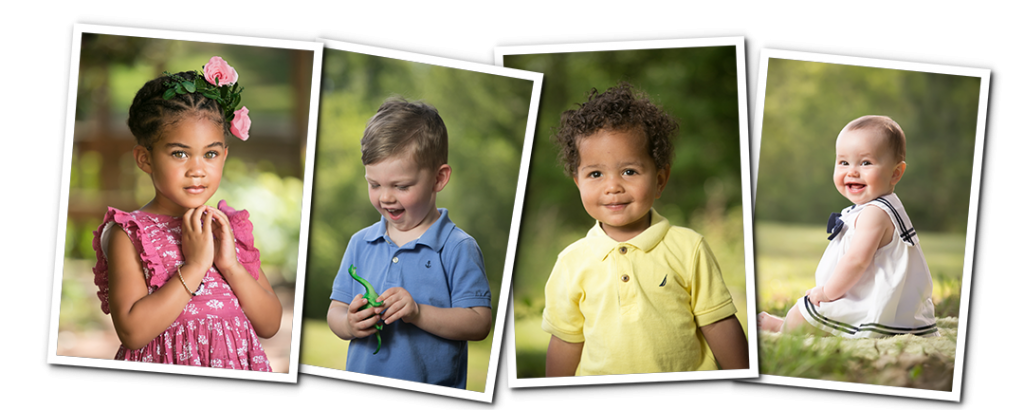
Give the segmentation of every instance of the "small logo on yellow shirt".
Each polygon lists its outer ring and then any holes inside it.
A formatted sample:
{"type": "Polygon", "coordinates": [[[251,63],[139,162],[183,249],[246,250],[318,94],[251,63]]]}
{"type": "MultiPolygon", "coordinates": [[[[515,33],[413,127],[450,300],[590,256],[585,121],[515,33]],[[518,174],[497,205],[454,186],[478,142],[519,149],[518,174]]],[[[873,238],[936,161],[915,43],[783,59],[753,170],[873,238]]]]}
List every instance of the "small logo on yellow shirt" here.
{"type": "Polygon", "coordinates": [[[666,285],[667,281],[667,274],[659,286],[660,287],[664,287],[666,285]]]}

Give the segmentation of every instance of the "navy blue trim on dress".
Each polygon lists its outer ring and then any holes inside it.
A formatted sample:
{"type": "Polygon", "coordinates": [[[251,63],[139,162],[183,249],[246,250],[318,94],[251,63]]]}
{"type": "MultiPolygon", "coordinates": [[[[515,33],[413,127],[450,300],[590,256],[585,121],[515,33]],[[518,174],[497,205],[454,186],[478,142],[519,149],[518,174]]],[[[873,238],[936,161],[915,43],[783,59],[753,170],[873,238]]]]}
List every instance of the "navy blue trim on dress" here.
{"type": "Polygon", "coordinates": [[[809,297],[804,297],[803,299],[806,310],[812,318],[818,321],[825,326],[852,335],[861,332],[873,332],[887,336],[894,336],[904,334],[912,334],[917,336],[921,336],[937,332],[937,323],[917,328],[895,327],[874,323],[863,324],[859,326],[855,326],[828,318],[822,315],[809,300],[809,297]]]}
{"type": "Polygon", "coordinates": [[[902,240],[912,245],[914,244],[912,239],[916,234],[916,230],[912,227],[908,229],[906,225],[893,205],[887,200],[882,197],[880,197],[870,202],[877,201],[884,205],[890,210],[894,220],[896,221],[900,229],[900,236],[902,240]]]}

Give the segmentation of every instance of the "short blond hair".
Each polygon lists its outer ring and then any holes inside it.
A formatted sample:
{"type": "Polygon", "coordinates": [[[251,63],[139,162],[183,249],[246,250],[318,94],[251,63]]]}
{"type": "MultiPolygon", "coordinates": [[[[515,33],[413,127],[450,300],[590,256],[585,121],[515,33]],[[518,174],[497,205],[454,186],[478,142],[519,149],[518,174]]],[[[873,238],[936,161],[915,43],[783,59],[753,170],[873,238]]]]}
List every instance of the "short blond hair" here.
{"type": "Polygon", "coordinates": [[[858,118],[845,125],[844,130],[854,131],[855,130],[866,129],[880,133],[885,137],[897,163],[904,162],[906,157],[906,140],[905,135],[899,124],[888,116],[874,115],[867,115],[858,118]]]}
{"type": "Polygon", "coordinates": [[[376,113],[368,122],[361,141],[361,158],[364,165],[374,164],[393,156],[410,151],[420,167],[436,168],[447,163],[448,151],[448,137],[446,127],[437,110],[432,106],[421,101],[410,102],[401,97],[392,97],[384,101],[376,113]]]}

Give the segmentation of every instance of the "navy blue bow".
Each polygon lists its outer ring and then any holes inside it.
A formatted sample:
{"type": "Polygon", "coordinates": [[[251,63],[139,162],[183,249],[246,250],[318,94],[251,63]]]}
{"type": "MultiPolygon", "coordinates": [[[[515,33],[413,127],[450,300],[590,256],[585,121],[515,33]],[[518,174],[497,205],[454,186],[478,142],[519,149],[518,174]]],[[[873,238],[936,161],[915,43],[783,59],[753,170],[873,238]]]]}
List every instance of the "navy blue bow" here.
{"type": "Polygon", "coordinates": [[[827,240],[833,240],[838,234],[843,229],[844,223],[842,219],[840,219],[841,213],[832,212],[830,216],[828,221],[827,228],[827,233],[831,233],[827,240]]]}

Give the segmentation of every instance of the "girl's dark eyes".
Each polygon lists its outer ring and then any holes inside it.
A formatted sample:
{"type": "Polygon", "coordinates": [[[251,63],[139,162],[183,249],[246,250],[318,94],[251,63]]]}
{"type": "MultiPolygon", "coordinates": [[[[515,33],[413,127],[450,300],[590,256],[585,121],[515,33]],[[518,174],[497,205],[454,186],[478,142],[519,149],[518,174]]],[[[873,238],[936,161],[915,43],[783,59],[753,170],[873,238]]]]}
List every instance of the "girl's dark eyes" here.
{"type": "Polygon", "coordinates": [[[627,169],[623,171],[623,175],[637,175],[637,171],[632,169],[627,169]]]}
{"type": "Polygon", "coordinates": [[[593,178],[597,178],[601,176],[602,175],[600,171],[593,171],[588,174],[589,177],[593,178]]]}
{"type": "MultiPolygon", "coordinates": [[[[174,158],[179,159],[184,159],[189,157],[188,153],[182,150],[173,151],[170,155],[174,158]]],[[[204,154],[204,158],[208,159],[212,159],[217,157],[221,154],[217,151],[209,151],[204,154]]]]}

